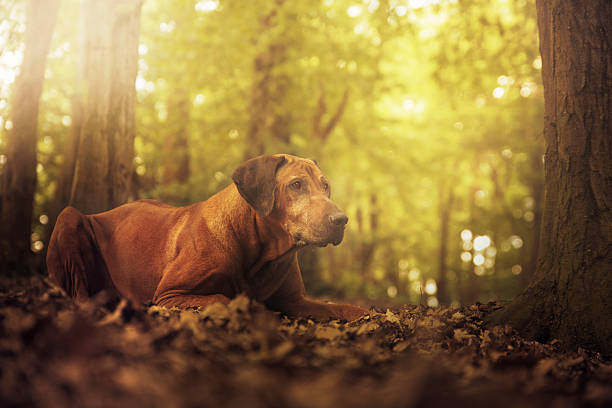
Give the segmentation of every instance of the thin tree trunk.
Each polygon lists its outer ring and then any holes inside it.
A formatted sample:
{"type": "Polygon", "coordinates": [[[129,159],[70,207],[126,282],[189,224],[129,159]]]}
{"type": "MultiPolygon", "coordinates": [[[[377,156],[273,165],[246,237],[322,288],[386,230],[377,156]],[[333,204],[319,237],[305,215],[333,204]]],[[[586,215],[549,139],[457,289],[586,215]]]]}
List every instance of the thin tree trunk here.
{"type": "Polygon", "coordinates": [[[163,149],[163,170],[161,184],[165,188],[162,194],[162,200],[179,204],[181,199],[171,187],[187,182],[190,175],[190,162],[187,124],[190,112],[190,105],[189,93],[187,89],[179,89],[170,96],[168,103],[168,113],[167,124],[170,129],[164,140],[163,149]]]}
{"type": "MultiPolygon", "coordinates": [[[[253,63],[253,83],[251,91],[251,99],[249,105],[249,123],[246,137],[247,141],[244,157],[245,160],[258,155],[265,153],[266,138],[270,136],[287,144],[289,143],[290,133],[289,125],[290,119],[285,115],[280,114],[278,107],[285,98],[288,85],[289,78],[274,72],[286,60],[286,48],[285,39],[281,33],[269,42],[263,51],[255,59],[253,63]]],[[[271,35],[272,28],[276,26],[285,0],[277,0],[275,9],[261,18],[259,22],[261,28],[259,38],[254,39],[255,43],[271,35]]]]}
{"type": "Polygon", "coordinates": [[[285,46],[281,43],[273,43],[262,54],[258,55],[254,62],[254,82],[251,94],[251,100],[249,109],[250,119],[247,135],[248,143],[245,153],[245,160],[252,157],[263,154],[265,150],[265,137],[271,135],[282,140],[289,141],[288,123],[285,119],[279,116],[275,105],[283,99],[285,91],[285,85],[273,73],[274,69],[285,59],[285,46]]]}
{"type": "Polygon", "coordinates": [[[595,0],[570,2],[537,0],[537,8],[543,69],[542,73],[545,95],[545,119],[544,134],[547,147],[545,165],[545,194],[539,258],[534,282],[506,308],[492,317],[493,322],[509,322],[527,336],[542,340],[559,338],[571,346],[581,346],[596,349],[608,354],[612,353],[612,176],[612,31],[609,26],[612,19],[612,3],[608,0],[595,0]]]}
{"type": "Polygon", "coordinates": [[[85,0],[82,5],[82,14],[85,30],[85,38],[83,58],[83,75],[86,85],[82,122],[78,144],[78,150],[71,190],[70,204],[86,213],[93,213],[107,210],[125,202],[129,195],[133,161],[135,82],[137,71],[137,53],[140,18],[142,0],[123,1],[85,0]]]}
{"type": "Polygon", "coordinates": [[[446,188],[440,187],[439,201],[440,229],[440,240],[439,255],[438,259],[439,263],[438,268],[438,279],[437,283],[438,291],[438,297],[440,304],[446,305],[450,303],[450,298],[448,290],[448,279],[447,275],[448,267],[448,248],[449,228],[454,200],[454,190],[451,185],[445,195],[446,188]]]}
{"type": "Polygon", "coordinates": [[[77,90],[71,99],[71,123],[67,139],[64,144],[62,161],[59,167],[59,172],[56,184],[56,189],[54,199],[51,210],[49,212],[49,221],[47,227],[47,237],[50,237],[56,222],[58,216],[62,209],[69,204],[78,150],[81,126],[82,126],[82,95],[77,90]]]}
{"type": "Polygon", "coordinates": [[[30,239],[36,178],[37,128],[40,97],[42,93],[47,56],[60,2],[59,0],[31,0],[29,4],[24,54],[20,74],[15,85],[15,92],[11,111],[13,127],[8,133],[6,151],[7,161],[3,168],[0,195],[0,256],[0,272],[4,274],[14,271],[20,273],[27,271],[30,254],[30,239]]]}
{"type": "MultiPolygon", "coordinates": [[[[474,266],[471,262],[467,265],[468,277],[464,282],[462,296],[466,304],[474,303],[478,298],[480,294],[480,284],[481,286],[480,278],[474,272],[474,266]]],[[[469,191],[469,221],[468,225],[473,226],[472,228],[477,227],[478,209],[476,205],[476,193],[479,189],[478,184],[473,184],[469,191]]],[[[472,162],[472,168],[473,174],[477,174],[480,159],[477,155],[472,162]]]]}

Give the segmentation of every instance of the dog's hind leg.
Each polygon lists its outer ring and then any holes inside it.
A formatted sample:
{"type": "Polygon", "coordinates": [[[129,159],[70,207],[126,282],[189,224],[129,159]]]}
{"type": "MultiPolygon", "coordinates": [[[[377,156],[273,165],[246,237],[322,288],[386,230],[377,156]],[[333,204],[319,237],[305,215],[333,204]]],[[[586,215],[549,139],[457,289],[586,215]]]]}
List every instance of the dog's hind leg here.
{"type": "Polygon", "coordinates": [[[85,215],[72,207],[66,207],[59,215],[51,237],[47,253],[47,268],[52,279],[72,297],[79,301],[85,301],[103,290],[109,290],[115,297],[116,291],[113,285],[104,262],[101,256],[89,221],[85,215]]]}

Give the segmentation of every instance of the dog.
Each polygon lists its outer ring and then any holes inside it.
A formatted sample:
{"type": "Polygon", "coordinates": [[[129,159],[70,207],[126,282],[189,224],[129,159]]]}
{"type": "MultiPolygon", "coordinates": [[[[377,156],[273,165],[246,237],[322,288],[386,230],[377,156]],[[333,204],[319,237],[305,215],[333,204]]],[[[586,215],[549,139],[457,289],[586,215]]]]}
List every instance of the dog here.
{"type": "Polygon", "coordinates": [[[67,293],[78,301],[85,301],[103,290],[138,303],[148,302],[167,307],[204,307],[216,302],[227,304],[231,298],[242,293],[290,317],[308,317],[319,321],[331,319],[354,320],[368,312],[358,306],[320,302],[307,298],[296,253],[306,246],[338,245],[342,241],[348,218],[330,198],[330,184],[315,161],[285,154],[259,156],[242,163],[232,175],[233,183],[205,201],[184,207],[174,207],[152,200],[138,200],[99,214],[85,215],[72,207],[66,207],[59,216],[51,237],[46,259],[49,274],[67,293]]]}

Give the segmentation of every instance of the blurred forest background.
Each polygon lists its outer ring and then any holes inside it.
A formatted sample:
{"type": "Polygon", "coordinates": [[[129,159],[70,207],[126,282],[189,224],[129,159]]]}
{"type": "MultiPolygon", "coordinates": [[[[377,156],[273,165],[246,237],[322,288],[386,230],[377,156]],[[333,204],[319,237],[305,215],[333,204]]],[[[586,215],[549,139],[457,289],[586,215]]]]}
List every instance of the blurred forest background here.
{"type": "MultiPolygon", "coordinates": [[[[300,262],[309,293],[421,303],[431,306],[510,298],[526,286],[535,268],[543,196],[542,139],[543,98],[535,5],[527,0],[321,0],[302,2],[279,0],[146,0],[141,8],[136,87],[134,157],[129,199],[154,198],[177,206],[204,200],[231,182],[231,172],[242,160],[263,153],[288,153],[316,159],[332,183],[332,197],[350,218],[344,242],[338,247],[303,251],[300,262]]],[[[35,195],[30,247],[40,266],[57,208],[58,182],[75,122],[74,98],[80,95],[79,59],[84,26],[80,1],[62,0],[48,53],[39,113],[35,195]]],[[[13,126],[10,115],[15,83],[24,54],[27,0],[1,0],[0,13],[0,176],[7,161],[6,139],[13,126]]]]}

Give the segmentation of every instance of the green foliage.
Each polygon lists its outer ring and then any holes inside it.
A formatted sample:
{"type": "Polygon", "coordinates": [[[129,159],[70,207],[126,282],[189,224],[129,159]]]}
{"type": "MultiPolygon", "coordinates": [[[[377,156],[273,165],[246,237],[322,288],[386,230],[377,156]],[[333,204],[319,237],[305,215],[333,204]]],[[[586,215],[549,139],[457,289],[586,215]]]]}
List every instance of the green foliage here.
{"type": "MultiPolygon", "coordinates": [[[[542,154],[540,135],[543,100],[534,3],[526,0],[413,1],[399,0],[323,0],[312,2],[219,0],[145,1],[141,25],[140,70],[136,85],[138,91],[135,171],[138,175],[134,198],[161,198],[179,205],[205,199],[229,183],[232,170],[261,144],[262,151],[290,153],[315,158],[332,181],[333,198],[350,216],[344,244],[304,255],[304,275],[309,288],[334,289],[338,295],[364,295],[416,302],[436,302],[425,291],[428,279],[439,279],[441,214],[452,196],[446,259],[451,301],[460,303],[514,295],[521,281],[517,264],[526,274],[536,236],[542,170],[538,162],[542,154]],[[187,182],[162,183],[167,161],[187,159],[166,145],[182,128],[186,132],[190,170],[187,182]],[[478,255],[459,235],[465,230],[490,237],[497,253],[482,251],[486,262],[481,268],[460,259],[461,252],[478,255]],[[316,135],[314,123],[325,127],[338,112],[339,120],[327,136],[316,135]]],[[[70,120],[70,98],[74,88],[78,45],[78,1],[65,1],[53,40],[40,116],[39,185],[35,220],[48,210],[70,120]]],[[[2,41],[18,50],[22,40],[20,30],[1,30],[2,41]]],[[[0,95],[2,123],[8,118],[7,95],[0,95]]],[[[8,16],[8,24],[20,24],[20,13],[8,16]]]]}

